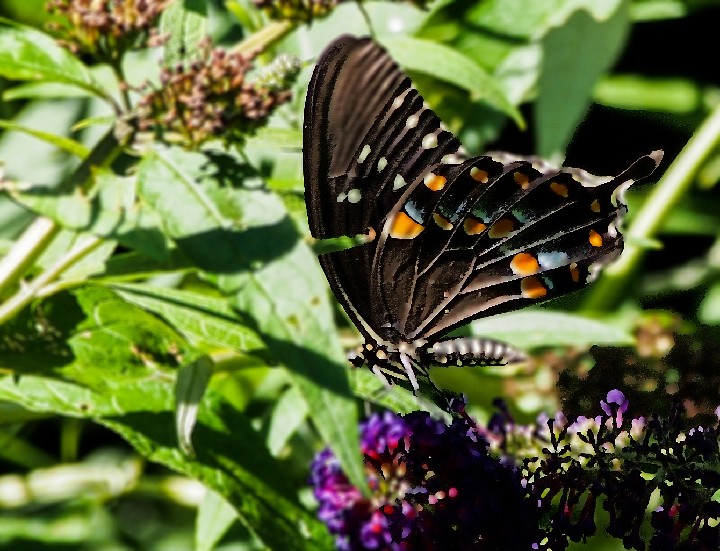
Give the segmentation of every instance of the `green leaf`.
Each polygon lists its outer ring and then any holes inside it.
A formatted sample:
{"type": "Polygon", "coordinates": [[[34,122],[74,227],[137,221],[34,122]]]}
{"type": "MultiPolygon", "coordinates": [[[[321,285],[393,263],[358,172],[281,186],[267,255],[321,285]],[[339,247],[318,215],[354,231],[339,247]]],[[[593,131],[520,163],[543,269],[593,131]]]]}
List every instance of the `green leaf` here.
{"type": "Polygon", "coordinates": [[[89,149],[80,143],[68,138],[51,133],[27,127],[14,122],[0,119],[0,128],[21,132],[37,138],[55,146],[81,159],[85,159],[89,154],[89,149]]]}
{"type": "Polygon", "coordinates": [[[27,376],[16,381],[11,377],[0,378],[0,399],[12,402],[37,412],[48,412],[71,417],[88,418],[118,433],[146,458],[200,481],[232,503],[244,522],[269,548],[295,550],[332,549],[331,540],[324,526],[297,503],[281,468],[269,454],[248,420],[216,395],[208,395],[203,401],[194,435],[197,458],[189,458],[178,449],[173,434],[173,390],[170,382],[153,379],[121,383],[102,393],[66,382],[27,376]]]}
{"type": "Polygon", "coordinates": [[[77,382],[94,389],[106,389],[109,385],[157,377],[167,377],[181,364],[180,357],[196,355],[194,349],[178,334],[156,317],[124,302],[107,289],[86,287],[70,292],[58,293],[31,308],[27,308],[9,322],[0,327],[0,367],[22,375],[37,374],[77,382]]]}
{"type": "Polygon", "coordinates": [[[429,40],[412,38],[395,38],[386,40],[384,44],[395,60],[406,69],[426,74],[455,85],[469,92],[473,100],[483,99],[512,118],[523,129],[524,121],[518,109],[510,103],[503,91],[498,86],[490,75],[480,66],[460,52],[456,50],[429,40]]]}
{"type": "Polygon", "coordinates": [[[290,438],[305,421],[308,413],[308,407],[306,402],[300,393],[298,387],[293,386],[281,395],[274,405],[268,427],[266,440],[268,448],[273,456],[278,456],[290,438]]]}
{"type": "Polygon", "coordinates": [[[72,98],[80,98],[93,96],[88,90],[79,88],[73,85],[55,82],[28,82],[13,87],[3,91],[1,96],[4,101],[9,101],[25,99],[41,99],[72,98]]]}
{"type": "Polygon", "coordinates": [[[427,400],[421,395],[415,395],[411,391],[396,385],[388,386],[369,370],[363,368],[352,371],[352,381],[354,393],[365,400],[394,412],[404,414],[420,410],[430,411],[435,417],[445,417],[448,415],[433,403],[427,400]]]}
{"type": "Polygon", "coordinates": [[[137,194],[135,177],[120,177],[109,171],[99,169],[94,172],[95,183],[89,195],[79,188],[74,188],[70,194],[45,186],[26,186],[19,184],[6,183],[4,189],[17,201],[34,211],[52,219],[60,225],[73,231],[86,232],[115,240],[129,248],[137,250],[152,258],[167,260],[169,256],[167,238],[162,234],[160,217],[137,194]]]}
{"type": "Polygon", "coordinates": [[[561,345],[584,346],[590,344],[621,345],[633,344],[634,339],[627,331],[606,323],[576,315],[549,311],[525,311],[500,315],[472,322],[471,327],[472,334],[485,336],[510,343],[521,348],[526,348],[561,345]]]}
{"type": "Polygon", "coordinates": [[[163,12],[160,19],[159,30],[161,34],[170,37],[164,46],[163,54],[163,61],[166,66],[174,66],[189,59],[193,59],[197,56],[199,43],[207,36],[207,3],[203,0],[177,0],[169,5],[163,12]]]}
{"type": "Polygon", "coordinates": [[[111,288],[126,301],[158,315],[169,322],[173,327],[193,341],[199,343],[205,343],[246,353],[263,349],[264,345],[256,333],[244,325],[224,298],[215,297],[184,290],[154,287],[142,284],[110,284],[111,288]]]}
{"type": "Polygon", "coordinates": [[[219,542],[228,530],[237,519],[237,513],[233,507],[222,496],[216,492],[208,490],[198,508],[198,512],[196,520],[195,541],[195,551],[213,551],[219,542]]]}
{"type": "Polygon", "coordinates": [[[609,69],[621,51],[629,29],[628,6],[624,4],[609,19],[599,20],[584,11],[577,11],[561,26],[554,29],[544,37],[542,66],[538,87],[538,97],[534,112],[537,130],[537,150],[539,155],[551,158],[563,158],[565,150],[578,124],[583,118],[591,100],[592,91],[599,77],[609,69]]]}
{"type": "Polygon", "coordinates": [[[196,424],[200,402],[204,394],[213,373],[213,361],[207,356],[203,355],[182,366],[178,372],[175,387],[176,409],[176,430],[180,448],[187,456],[194,457],[195,453],[192,443],[192,432],[196,424]]]}
{"type": "Polygon", "coordinates": [[[222,292],[233,297],[232,302],[277,358],[287,366],[306,401],[313,421],[325,440],[333,449],[351,480],[360,487],[364,487],[364,472],[358,445],[357,413],[347,379],[345,361],[336,334],[324,279],[314,256],[302,241],[278,197],[262,189],[234,189],[219,185],[230,180],[241,186],[242,167],[227,155],[214,153],[192,154],[176,149],[166,149],[148,153],[139,165],[138,180],[142,193],[161,216],[166,230],[184,253],[214,281],[222,292]]]}
{"type": "Polygon", "coordinates": [[[702,108],[702,94],[698,85],[690,80],[675,78],[649,78],[639,75],[611,75],[602,79],[596,86],[594,90],[594,98],[596,102],[621,109],[629,109],[667,112],[675,114],[692,114],[702,108]]]}
{"type": "Polygon", "coordinates": [[[31,28],[22,26],[8,20],[0,18],[0,76],[15,80],[60,82],[77,86],[103,98],[108,98],[109,94],[94,79],[88,68],[68,51],[57,44],[53,38],[46,34],[31,28]]]}
{"type": "Polygon", "coordinates": [[[262,127],[257,130],[255,134],[247,139],[247,147],[292,149],[299,151],[302,149],[302,131],[286,128],[262,127]]]}
{"type": "Polygon", "coordinates": [[[713,325],[720,325],[720,284],[714,284],[709,288],[700,305],[698,311],[698,317],[702,323],[713,325]]]}

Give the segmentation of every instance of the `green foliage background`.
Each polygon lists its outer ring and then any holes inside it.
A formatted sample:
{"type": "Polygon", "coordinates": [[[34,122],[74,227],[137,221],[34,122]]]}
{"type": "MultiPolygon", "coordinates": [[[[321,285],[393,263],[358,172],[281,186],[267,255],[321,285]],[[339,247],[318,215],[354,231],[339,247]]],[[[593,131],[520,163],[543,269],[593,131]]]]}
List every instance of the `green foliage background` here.
{"type": "MultiPolygon", "coordinates": [[[[389,393],[367,371],[349,371],[344,354],[358,339],[334,303],[309,241],[303,201],[301,130],[304,94],[315,57],[333,38],[342,33],[368,34],[368,19],[377,38],[411,74],[427,100],[472,152],[499,148],[542,156],[601,173],[614,173],[651,149],[666,149],[666,157],[654,180],[631,191],[626,253],[589,291],[545,308],[475,322],[467,331],[503,339],[531,351],[585,350],[590,344],[631,347],[651,308],[669,332],[690,334],[720,323],[719,257],[720,75],[707,58],[703,31],[720,22],[720,9],[711,2],[671,0],[534,0],[436,1],[424,9],[405,2],[366,2],[341,4],[327,17],[308,24],[271,21],[248,0],[178,1],[162,16],[161,29],[172,37],[164,48],[165,63],[175,63],[208,33],[219,43],[247,51],[261,45],[260,66],[285,51],[306,63],[288,103],[240,147],[229,151],[214,143],[198,152],[157,145],[123,156],[112,132],[121,91],[109,67],[83,62],[58,45],[44,30],[48,19],[39,0],[6,0],[0,7],[0,159],[4,164],[0,200],[0,437],[0,549],[328,549],[333,542],[314,516],[307,476],[312,453],[329,443],[354,481],[363,480],[356,432],[362,402],[405,412],[433,406],[397,386],[389,393]],[[668,41],[685,64],[665,61],[668,41]]],[[[521,418],[560,407],[556,371],[540,358],[531,369],[516,373],[458,369],[436,373],[438,384],[468,393],[473,413],[485,419],[492,397],[504,395],[521,418]]],[[[128,82],[157,81],[161,52],[144,50],[126,55],[123,66],[128,82]]],[[[618,549],[618,544],[596,537],[595,549],[618,549]]],[[[619,382],[596,382],[599,397],[619,382]]],[[[663,388],[677,373],[658,375],[663,388]]]]}

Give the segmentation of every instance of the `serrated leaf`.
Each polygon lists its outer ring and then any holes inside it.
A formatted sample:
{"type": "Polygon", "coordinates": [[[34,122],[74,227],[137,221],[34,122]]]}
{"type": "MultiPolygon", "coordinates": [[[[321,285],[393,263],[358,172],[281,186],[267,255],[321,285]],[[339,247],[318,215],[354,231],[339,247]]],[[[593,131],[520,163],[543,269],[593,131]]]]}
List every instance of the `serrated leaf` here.
{"type": "Polygon", "coordinates": [[[197,56],[199,43],[207,36],[207,3],[203,0],[177,0],[169,5],[163,12],[160,18],[159,29],[161,35],[168,36],[168,41],[164,44],[163,55],[163,61],[166,66],[174,66],[189,59],[193,59],[197,56]]]}
{"type": "Polygon", "coordinates": [[[413,38],[399,38],[386,40],[384,44],[395,60],[406,69],[423,73],[453,84],[469,92],[474,100],[483,99],[515,120],[519,127],[523,128],[525,124],[522,116],[517,108],[511,104],[502,90],[484,69],[462,53],[454,49],[429,40],[413,38]]]}
{"type": "Polygon", "coordinates": [[[69,292],[58,293],[36,305],[26,309],[0,328],[0,367],[20,375],[39,374],[76,382],[95,389],[103,389],[115,383],[167,376],[180,365],[180,358],[195,352],[184,339],[156,317],[124,302],[107,289],[86,287],[69,292]]]}
{"type": "Polygon", "coordinates": [[[109,97],[108,93],[95,81],[89,69],[67,50],[58,45],[52,37],[35,29],[19,25],[9,20],[0,18],[0,76],[15,80],[60,82],[77,86],[103,98],[109,97]]]}
{"type": "Polygon", "coordinates": [[[221,347],[244,352],[251,352],[265,347],[257,334],[242,324],[228,304],[226,299],[206,295],[184,290],[154,287],[142,284],[110,284],[111,288],[127,301],[155,313],[165,319],[180,332],[198,342],[205,342],[221,347]]]}
{"type": "Polygon", "coordinates": [[[89,195],[79,188],[75,188],[70,194],[44,186],[26,186],[21,184],[5,183],[4,188],[14,199],[28,208],[53,220],[62,226],[74,231],[91,233],[103,237],[116,240],[127,247],[139,251],[152,258],[165,259],[169,256],[167,240],[161,231],[161,221],[157,213],[137,196],[135,177],[120,177],[109,171],[97,169],[94,174],[95,183],[89,195]]]}
{"type": "Polygon", "coordinates": [[[410,391],[397,385],[388,386],[369,370],[364,368],[353,370],[351,379],[354,393],[358,396],[371,403],[401,414],[409,413],[414,411],[423,410],[431,412],[436,417],[444,417],[448,415],[433,403],[419,395],[415,395],[410,391]]]}
{"type": "Polygon", "coordinates": [[[364,473],[358,445],[357,411],[349,389],[343,355],[337,339],[324,279],[314,256],[303,242],[277,196],[262,189],[236,189],[220,186],[229,178],[239,186],[238,176],[243,168],[226,155],[188,153],[175,148],[150,152],[141,162],[137,178],[143,195],[162,217],[165,228],[181,250],[227,295],[233,295],[233,304],[253,329],[260,333],[268,349],[287,366],[306,401],[316,427],[335,452],[351,480],[360,487],[364,487],[364,473]]]}
{"type": "Polygon", "coordinates": [[[634,339],[627,331],[610,324],[576,315],[549,311],[525,311],[494,316],[472,322],[471,327],[472,334],[484,336],[510,343],[520,348],[562,345],[583,346],[590,344],[627,345],[633,344],[634,339]]]}

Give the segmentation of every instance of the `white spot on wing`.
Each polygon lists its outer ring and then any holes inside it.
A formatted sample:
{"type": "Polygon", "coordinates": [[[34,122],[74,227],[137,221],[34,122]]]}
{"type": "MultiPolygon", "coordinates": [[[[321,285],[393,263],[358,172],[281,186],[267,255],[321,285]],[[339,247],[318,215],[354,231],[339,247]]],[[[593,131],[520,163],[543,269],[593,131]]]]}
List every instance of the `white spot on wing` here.
{"type": "Polygon", "coordinates": [[[426,149],[431,149],[437,147],[438,143],[437,134],[433,133],[425,135],[422,141],[422,147],[426,149]]]}
{"type": "Polygon", "coordinates": [[[351,188],[347,193],[347,198],[349,202],[354,204],[359,202],[361,198],[361,192],[360,190],[356,188],[351,188]]]}
{"type": "Polygon", "coordinates": [[[371,150],[370,146],[366,144],[361,151],[357,161],[359,164],[363,163],[371,152],[371,150]]]}
{"type": "Polygon", "coordinates": [[[448,154],[444,155],[441,159],[441,163],[445,164],[449,164],[453,165],[460,164],[464,161],[463,160],[459,155],[452,153],[454,154],[448,154]]]}
{"type": "Polygon", "coordinates": [[[396,191],[402,188],[407,185],[407,183],[401,174],[397,174],[395,177],[393,184],[393,190],[396,191]]]}
{"type": "Polygon", "coordinates": [[[387,165],[387,159],[384,157],[380,157],[377,164],[377,168],[378,172],[381,172],[387,165]]]}
{"type": "Polygon", "coordinates": [[[405,126],[410,129],[415,128],[417,125],[419,121],[419,114],[413,114],[407,118],[405,126]]]}

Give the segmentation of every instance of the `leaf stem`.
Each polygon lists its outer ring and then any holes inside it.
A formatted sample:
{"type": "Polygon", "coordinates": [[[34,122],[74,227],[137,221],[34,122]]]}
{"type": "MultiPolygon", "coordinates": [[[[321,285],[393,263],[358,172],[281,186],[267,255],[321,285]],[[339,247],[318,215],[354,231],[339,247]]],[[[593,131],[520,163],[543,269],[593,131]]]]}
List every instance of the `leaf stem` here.
{"type": "Polygon", "coordinates": [[[645,204],[639,212],[626,232],[627,240],[625,251],[618,261],[606,269],[601,280],[596,283],[583,306],[585,310],[604,311],[612,311],[618,306],[626,289],[640,265],[645,253],[645,247],[641,244],[651,239],[667,218],[671,210],[688,190],[693,182],[695,175],[706,158],[720,144],[720,102],[700,126],[653,189],[645,204]]]}

